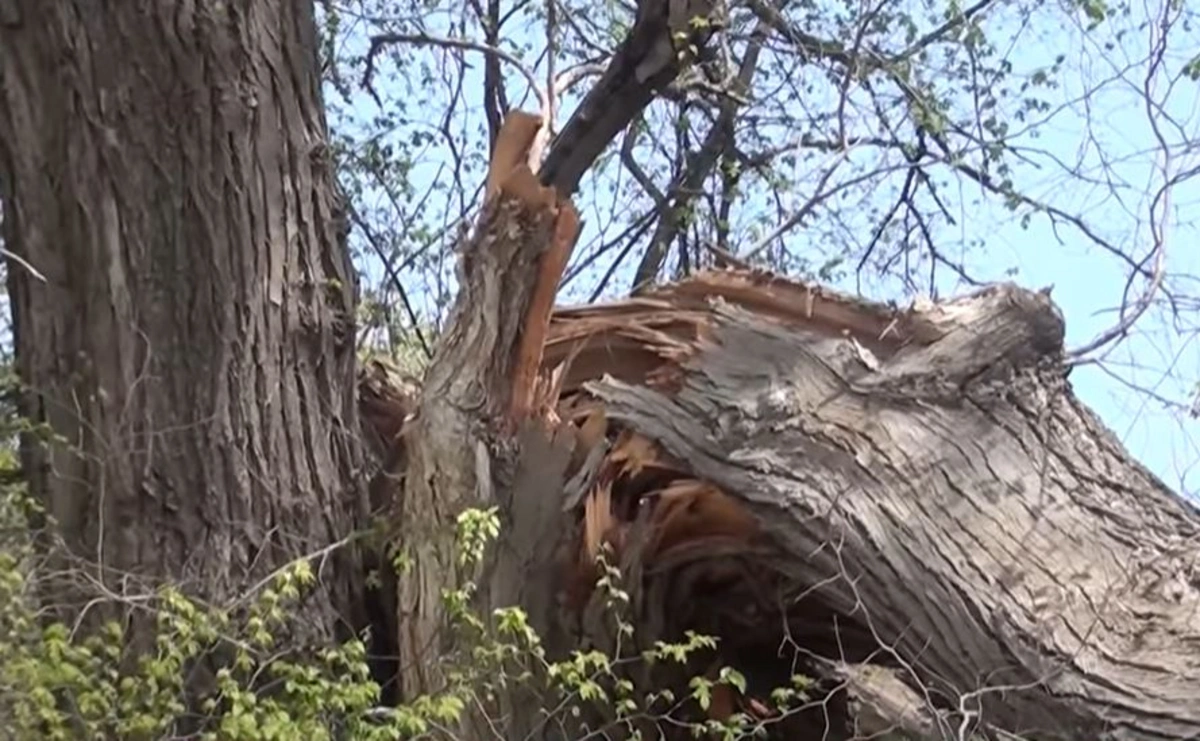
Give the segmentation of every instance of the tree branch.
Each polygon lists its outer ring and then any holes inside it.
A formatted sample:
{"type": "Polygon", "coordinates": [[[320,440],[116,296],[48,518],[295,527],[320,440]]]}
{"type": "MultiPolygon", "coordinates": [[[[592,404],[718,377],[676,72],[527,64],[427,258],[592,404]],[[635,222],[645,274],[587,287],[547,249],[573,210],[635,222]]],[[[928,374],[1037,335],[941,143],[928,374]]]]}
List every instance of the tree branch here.
{"type": "Polygon", "coordinates": [[[423,33],[388,33],[371,37],[362,84],[379,103],[379,100],[373,89],[371,82],[375,72],[374,61],[380,50],[386,45],[404,43],[431,45],[479,52],[510,64],[527,80],[543,111],[549,110],[549,99],[535,73],[512,54],[494,46],[472,40],[434,36],[423,33]]]}
{"type": "Polygon", "coordinates": [[[635,21],[626,38],[618,48],[600,80],[588,93],[553,142],[540,173],[541,183],[554,186],[564,197],[574,192],[585,173],[609,144],[675,77],[692,56],[707,40],[709,29],[700,29],[689,23],[691,18],[708,16],[710,9],[707,0],[692,0],[677,7],[663,0],[642,0],[638,6],[635,21]],[[678,42],[672,38],[675,33],[685,34],[678,42]]]}
{"type": "Polygon", "coordinates": [[[682,225],[678,213],[686,212],[712,171],[719,157],[732,140],[734,119],[741,106],[739,102],[749,91],[755,74],[761,50],[769,25],[760,20],[751,32],[748,45],[734,83],[734,95],[725,97],[721,102],[717,119],[711,126],[701,147],[689,161],[679,180],[670,188],[666,197],[667,208],[660,213],[659,220],[650,243],[635,273],[633,292],[636,294],[651,284],[659,271],[671,244],[675,239],[682,225]]]}

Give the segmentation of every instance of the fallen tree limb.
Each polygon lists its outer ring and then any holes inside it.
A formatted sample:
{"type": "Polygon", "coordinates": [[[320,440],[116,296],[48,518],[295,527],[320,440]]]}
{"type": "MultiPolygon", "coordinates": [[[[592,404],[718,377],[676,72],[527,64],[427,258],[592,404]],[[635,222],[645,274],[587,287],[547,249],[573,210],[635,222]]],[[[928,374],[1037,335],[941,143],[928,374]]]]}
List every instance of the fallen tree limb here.
{"type": "MultiPolygon", "coordinates": [[[[673,323],[672,340],[644,341],[638,349],[661,357],[661,367],[650,369],[635,352],[592,355],[591,382],[579,383],[585,370],[575,367],[571,375],[614,426],[653,442],[682,478],[695,478],[741,502],[762,530],[744,545],[767,544],[774,553],[756,552],[752,569],[771,571],[776,602],[774,639],[805,634],[806,648],[836,645],[842,658],[897,667],[932,706],[960,710],[987,725],[1029,738],[1188,738],[1200,733],[1199,515],[1136,462],[1068,389],[1060,362],[1063,320],[1045,296],[1004,284],[940,306],[898,312],[762,276],[713,273],[661,291],[645,302],[562,312],[556,337],[578,335],[576,324],[592,326],[598,347],[673,323]],[[734,302],[709,307],[702,322],[699,298],[708,295],[734,302]]],[[[677,596],[661,604],[643,601],[643,621],[672,633],[697,619],[677,596]]],[[[717,628],[734,654],[746,631],[717,628]]]]}

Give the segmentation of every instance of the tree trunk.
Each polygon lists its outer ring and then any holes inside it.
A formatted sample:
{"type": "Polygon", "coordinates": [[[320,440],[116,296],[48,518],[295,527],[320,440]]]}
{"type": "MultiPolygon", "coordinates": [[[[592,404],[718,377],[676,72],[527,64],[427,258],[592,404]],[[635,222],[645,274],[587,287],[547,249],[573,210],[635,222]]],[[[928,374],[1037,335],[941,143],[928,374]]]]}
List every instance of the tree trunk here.
{"type": "MultiPolygon", "coordinates": [[[[639,465],[675,470],[649,487],[598,470],[598,479],[612,481],[608,528],[627,551],[641,550],[637,625],[645,642],[698,628],[722,636],[721,653],[748,674],[777,675],[793,661],[844,687],[851,663],[868,662],[911,687],[886,724],[917,737],[958,738],[957,728],[982,724],[1027,738],[1176,739],[1200,737],[1200,581],[1196,580],[1200,513],[1130,458],[1110,432],[1072,396],[1061,362],[1063,319],[1046,296],[1000,285],[947,304],[900,312],[760,275],[716,272],[653,293],[648,300],[559,312],[545,359],[547,367],[574,356],[562,393],[600,401],[611,426],[654,443],[639,465]],[[627,498],[654,506],[650,540],[630,537],[627,498]],[[686,508],[671,500],[689,479],[704,482],[686,508]],[[739,514],[716,504],[737,502],[753,520],[731,528],[739,514]],[[718,296],[737,308],[709,305],[718,296]]],[[[896,689],[857,670],[859,698],[896,689]]],[[[863,734],[861,710],[831,738],[863,734]]]]}
{"type": "MultiPolygon", "coordinates": [[[[13,0],[0,13],[0,180],[3,190],[5,247],[19,258],[8,261],[17,366],[26,385],[22,412],[59,436],[49,446],[25,445],[25,471],[68,547],[113,594],[138,592],[164,576],[206,599],[225,601],[285,562],[346,538],[365,510],[354,388],[353,274],[339,229],[319,84],[312,0],[247,0],[193,4],[137,0],[99,6],[66,0],[13,0]]],[[[322,595],[306,610],[316,635],[329,635],[362,579],[347,577],[353,560],[340,554],[317,563],[322,595]]]]}
{"type": "MultiPolygon", "coordinates": [[[[403,457],[392,461],[392,467],[404,473],[398,516],[403,525],[400,544],[411,566],[398,575],[399,656],[401,693],[410,699],[442,687],[440,660],[446,649],[442,594],[457,585],[452,519],[468,507],[512,502],[512,485],[527,485],[530,493],[540,490],[541,481],[557,481],[553,472],[566,461],[538,461],[551,472],[534,481],[540,474],[520,470],[513,441],[527,437],[532,445],[539,440],[527,424],[544,409],[545,397],[536,385],[543,343],[555,292],[578,231],[578,218],[571,202],[559,198],[554,188],[542,187],[524,161],[534,140],[521,115],[508,117],[500,132],[490,168],[488,201],[463,252],[462,286],[449,327],[425,376],[415,416],[403,435],[403,457]]],[[[548,512],[559,513],[544,496],[541,505],[517,515],[505,506],[506,544],[491,570],[497,577],[489,598],[494,606],[537,603],[541,609],[549,589],[531,589],[533,596],[524,595],[526,568],[543,569],[549,558],[542,529],[536,526],[548,512]]],[[[533,626],[541,631],[550,627],[538,618],[533,626]]]]}

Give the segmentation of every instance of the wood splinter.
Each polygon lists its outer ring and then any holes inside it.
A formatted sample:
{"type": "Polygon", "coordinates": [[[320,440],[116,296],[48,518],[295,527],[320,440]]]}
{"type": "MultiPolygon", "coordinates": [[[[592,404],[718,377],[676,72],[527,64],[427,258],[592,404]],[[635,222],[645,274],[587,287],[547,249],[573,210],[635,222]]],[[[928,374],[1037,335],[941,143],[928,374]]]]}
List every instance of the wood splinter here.
{"type": "Polygon", "coordinates": [[[531,413],[538,374],[541,367],[544,347],[558,286],[580,230],[578,213],[568,199],[560,200],[555,188],[541,185],[531,167],[532,149],[544,124],[542,116],[521,111],[511,111],[500,129],[489,166],[485,190],[485,205],[502,196],[513,199],[531,211],[552,213],[553,224],[548,243],[538,258],[539,263],[524,320],[513,366],[513,381],[509,421],[516,422],[525,418],[531,413]]]}
{"type": "Polygon", "coordinates": [[[512,111],[506,117],[498,134],[489,164],[483,202],[488,203],[501,192],[507,193],[532,206],[543,205],[553,208],[556,204],[557,198],[553,188],[542,186],[533,173],[531,159],[539,131],[543,128],[542,116],[522,111],[512,111]]]}

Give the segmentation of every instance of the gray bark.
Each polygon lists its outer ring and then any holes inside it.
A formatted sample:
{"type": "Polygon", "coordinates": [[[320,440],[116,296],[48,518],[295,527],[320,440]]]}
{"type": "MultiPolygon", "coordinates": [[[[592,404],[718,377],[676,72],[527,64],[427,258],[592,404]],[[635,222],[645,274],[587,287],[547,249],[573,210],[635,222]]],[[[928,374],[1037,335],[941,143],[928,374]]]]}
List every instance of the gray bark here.
{"type": "MultiPolygon", "coordinates": [[[[718,552],[713,546],[661,566],[679,579],[682,561],[709,571],[743,560],[742,582],[770,582],[775,604],[791,606],[758,619],[756,631],[777,642],[788,632],[806,649],[830,659],[886,665],[916,690],[931,712],[967,710],[988,726],[1027,738],[1176,739],[1200,737],[1200,579],[1200,514],[1131,458],[1109,431],[1072,394],[1061,365],[1062,319],[1045,297],[1002,285],[955,303],[889,319],[881,308],[819,298],[807,305],[774,286],[729,295],[744,308],[702,309],[697,295],[675,291],[673,312],[702,315],[712,331],[685,362],[677,389],[655,389],[623,370],[620,357],[588,367],[588,375],[626,376],[585,385],[604,402],[609,418],[657,442],[689,472],[740,498],[758,520],[761,538],[718,552]]],[[[654,587],[646,576],[639,623],[674,633],[709,611],[708,620],[737,602],[726,593],[692,610],[670,584],[654,587]]],[[[724,622],[726,649],[734,655],[749,633],[729,630],[737,615],[724,622]]],[[[629,328],[616,324],[590,342],[609,346],[629,328]]],[[[941,724],[934,738],[957,738],[958,722],[941,724]]]]}

